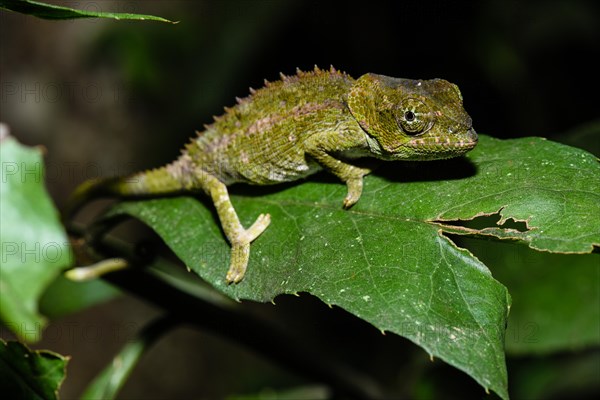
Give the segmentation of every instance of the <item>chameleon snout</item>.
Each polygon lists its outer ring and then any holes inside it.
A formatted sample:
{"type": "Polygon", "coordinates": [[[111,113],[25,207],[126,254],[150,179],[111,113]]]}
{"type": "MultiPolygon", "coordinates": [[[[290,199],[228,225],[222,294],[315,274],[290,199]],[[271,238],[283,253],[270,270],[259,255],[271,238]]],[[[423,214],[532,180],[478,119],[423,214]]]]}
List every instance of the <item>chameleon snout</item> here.
{"type": "Polygon", "coordinates": [[[478,136],[476,132],[473,127],[472,127],[468,129],[467,133],[467,137],[468,143],[472,143],[472,148],[473,146],[474,148],[478,141],[478,136]]]}

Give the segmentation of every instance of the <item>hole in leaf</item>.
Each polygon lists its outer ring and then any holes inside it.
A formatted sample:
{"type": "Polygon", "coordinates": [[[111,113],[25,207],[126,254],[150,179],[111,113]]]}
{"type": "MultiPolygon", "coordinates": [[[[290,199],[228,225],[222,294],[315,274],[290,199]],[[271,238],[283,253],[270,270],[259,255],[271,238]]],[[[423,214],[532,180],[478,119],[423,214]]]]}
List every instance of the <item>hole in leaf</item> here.
{"type": "Polygon", "coordinates": [[[506,229],[511,229],[516,230],[520,232],[525,232],[529,230],[525,222],[523,221],[519,221],[512,218],[508,218],[501,226],[506,229]]]}
{"type": "Polygon", "coordinates": [[[503,224],[499,224],[501,217],[499,212],[498,212],[490,215],[484,215],[476,217],[470,220],[437,221],[446,225],[463,227],[475,230],[481,230],[487,228],[498,228],[515,230],[521,232],[526,232],[529,230],[525,222],[516,220],[512,218],[508,218],[503,224]]]}

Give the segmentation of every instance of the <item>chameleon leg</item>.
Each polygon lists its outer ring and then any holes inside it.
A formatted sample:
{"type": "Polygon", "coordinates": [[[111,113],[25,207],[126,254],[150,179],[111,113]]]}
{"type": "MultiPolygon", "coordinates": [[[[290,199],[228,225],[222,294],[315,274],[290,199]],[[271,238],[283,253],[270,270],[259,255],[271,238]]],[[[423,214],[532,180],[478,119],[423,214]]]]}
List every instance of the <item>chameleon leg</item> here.
{"type": "Polygon", "coordinates": [[[230,267],[226,276],[227,283],[236,283],[242,280],[246,271],[250,253],[250,243],[256,239],[268,226],[270,222],[270,214],[261,214],[250,228],[246,230],[242,226],[231,202],[229,196],[226,186],[215,177],[206,173],[200,173],[200,185],[210,196],[214,204],[223,230],[232,247],[231,252],[230,267]]]}
{"type": "Polygon", "coordinates": [[[348,191],[343,203],[343,207],[347,209],[354,205],[360,198],[363,186],[363,177],[371,172],[371,168],[361,168],[347,163],[334,157],[320,147],[308,148],[307,153],[312,157],[326,170],[332,173],[346,183],[348,191]]]}

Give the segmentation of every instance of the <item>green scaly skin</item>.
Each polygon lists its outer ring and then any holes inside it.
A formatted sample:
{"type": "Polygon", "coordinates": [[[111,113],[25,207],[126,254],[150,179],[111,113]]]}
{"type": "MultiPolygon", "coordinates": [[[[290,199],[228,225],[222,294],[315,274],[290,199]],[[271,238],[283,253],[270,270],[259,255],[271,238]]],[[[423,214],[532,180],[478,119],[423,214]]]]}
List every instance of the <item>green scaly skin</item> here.
{"type": "Polygon", "coordinates": [[[353,159],[368,157],[384,160],[432,160],[461,156],[477,144],[477,135],[472,127],[472,121],[463,108],[461,95],[457,86],[442,79],[424,80],[399,79],[367,73],[356,80],[332,68],[328,72],[317,68],[311,72],[298,71],[294,76],[281,76],[281,81],[265,82],[265,86],[241,100],[232,108],[225,108],[225,112],[189,142],[178,159],[165,167],[136,174],[126,178],[114,178],[84,183],[74,194],[73,211],[89,198],[102,195],[127,196],[150,196],[189,191],[203,191],[212,199],[225,234],[232,247],[230,267],[225,279],[230,283],[242,281],[249,260],[250,243],[266,229],[270,222],[269,214],[261,214],[249,229],[243,228],[228,195],[227,186],[239,182],[256,185],[267,185],[298,180],[325,168],[346,183],[348,191],[343,203],[343,208],[349,208],[360,199],[364,178],[372,170],[354,165],[353,159]]]}

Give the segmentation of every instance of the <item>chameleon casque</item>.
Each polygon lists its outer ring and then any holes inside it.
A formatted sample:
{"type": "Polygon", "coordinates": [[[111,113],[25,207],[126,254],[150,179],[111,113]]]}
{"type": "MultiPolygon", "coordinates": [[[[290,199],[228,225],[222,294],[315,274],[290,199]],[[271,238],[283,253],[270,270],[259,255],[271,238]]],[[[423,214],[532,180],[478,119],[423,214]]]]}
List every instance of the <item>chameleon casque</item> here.
{"type": "Polygon", "coordinates": [[[463,108],[462,96],[457,86],[442,79],[424,80],[401,79],[368,73],[355,80],[348,75],[333,69],[321,70],[316,67],[311,73],[298,70],[294,76],[281,75],[280,81],[266,82],[264,87],[257,90],[251,89],[249,97],[238,99],[234,107],[228,108],[185,146],[180,157],[166,166],[121,178],[106,178],[87,181],[74,192],[71,210],[76,210],[88,199],[99,196],[137,197],[152,196],[191,191],[202,191],[212,199],[225,235],[231,246],[231,262],[226,277],[228,283],[238,283],[244,276],[250,255],[250,245],[270,224],[270,214],[261,214],[248,229],[243,227],[230,200],[227,186],[234,183],[268,185],[298,180],[324,169],[335,175],[348,186],[343,208],[349,208],[360,199],[364,178],[372,170],[354,165],[352,161],[364,157],[386,160],[433,160],[460,156],[477,145],[477,135],[472,126],[472,120],[463,108]]]}

